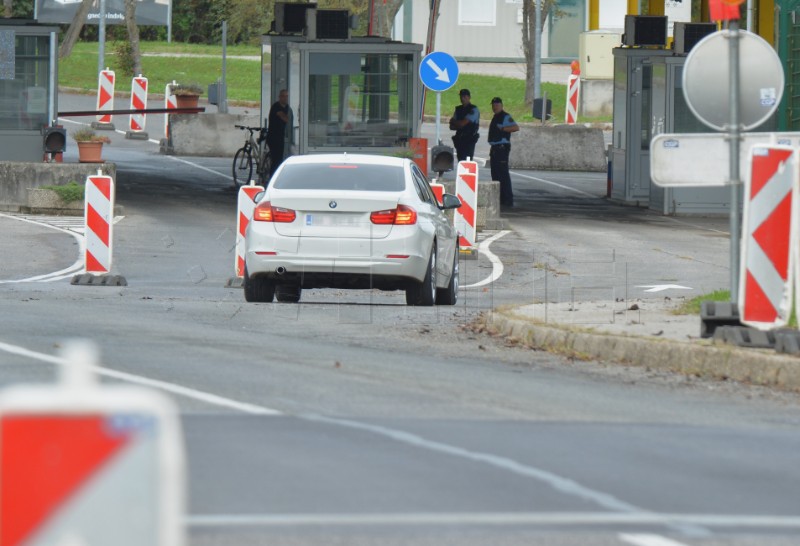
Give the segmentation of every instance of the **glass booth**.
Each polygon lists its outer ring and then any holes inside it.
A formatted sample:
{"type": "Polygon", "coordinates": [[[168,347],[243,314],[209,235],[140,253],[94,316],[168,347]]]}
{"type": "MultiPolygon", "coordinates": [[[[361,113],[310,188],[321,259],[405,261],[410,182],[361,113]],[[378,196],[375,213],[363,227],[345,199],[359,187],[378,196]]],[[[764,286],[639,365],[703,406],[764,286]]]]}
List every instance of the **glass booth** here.
{"type": "Polygon", "coordinates": [[[308,41],[302,36],[266,35],[263,40],[261,119],[266,123],[270,107],[277,99],[280,89],[288,89],[292,118],[292,131],[287,137],[289,154],[334,152],[385,153],[407,145],[408,140],[420,134],[421,89],[418,74],[422,46],[418,44],[399,43],[380,38],[355,38],[345,41],[308,41]]]}

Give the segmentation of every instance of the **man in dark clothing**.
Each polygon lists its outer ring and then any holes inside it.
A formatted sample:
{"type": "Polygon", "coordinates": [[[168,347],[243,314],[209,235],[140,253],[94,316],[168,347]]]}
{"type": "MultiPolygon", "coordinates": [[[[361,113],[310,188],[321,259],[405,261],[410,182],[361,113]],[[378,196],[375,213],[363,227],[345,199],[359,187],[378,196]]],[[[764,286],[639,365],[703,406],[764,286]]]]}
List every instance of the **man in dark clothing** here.
{"type": "Polygon", "coordinates": [[[288,91],[284,89],[279,92],[279,98],[271,107],[268,117],[268,122],[267,143],[270,149],[271,169],[271,175],[273,175],[284,159],[285,149],[284,149],[287,136],[287,128],[290,124],[291,111],[288,104],[288,91]]]}
{"type": "Polygon", "coordinates": [[[502,98],[496,97],[492,99],[491,104],[494,115],[490,123],[488,137],[488,141],[490,145],[490,163],[492,179],[500,182],[500,203],[502,207],[513,207],[513,194],[508,164],[510,152],[510,143],[511,133],[519,131],[519,127],[510,115],[503,110],[502,98]]]}
{"type": "Polygon", "coordinates": [[[461,161],[474,158],[474,153],[475,145],[479,137],[479,121],[480,115],[479,110],[476,105],[471,104],[471,97],[469,89],[462,89],[459,94],[460,95],[461,105],[456,107],[453,115],[450,120],[450,129],[456,131],[455,135],[452,137],[458,161],[461,161]]]}

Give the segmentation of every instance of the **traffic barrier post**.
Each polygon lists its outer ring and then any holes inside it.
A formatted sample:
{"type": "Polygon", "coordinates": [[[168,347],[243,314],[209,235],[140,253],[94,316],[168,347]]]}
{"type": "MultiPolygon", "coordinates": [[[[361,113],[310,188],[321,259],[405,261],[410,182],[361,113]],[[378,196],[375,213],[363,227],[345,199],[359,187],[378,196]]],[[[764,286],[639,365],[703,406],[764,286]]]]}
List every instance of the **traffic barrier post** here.
{"type": "Polygon", "coordinates": [[[478,181],[478,167],[476,161],[460,161],[457,168],[456,185],[456,195],[461,200],[462,206],[454,211],[454,224],[459,233],[459,248],[463,251],[472,251],[476,241],[478,181]]]}
{"type": "MultiPolygon", "coordinates": [[[[131,88],[131,95],[130,110],[147,110],[148,79],[140,75],[133,78],[131,88]]],[[[147,140],[149,137],[145,131],[146,121],[146,114],[142,113],[134,113],[130,115],[129,131],[126,132],[126,138],[147,140]]]]}
{"type": "Polygon", "coordinates": [[[567,92],[567,100],[565,122],[570,125],[577,123],[580,88],[580,75],[571,74],[568,79],[567,92]]]}
{"type": "MultiPolygon", "coordinates": [[[[168,110],[177,108],[177,100],[175,96],[172,92],[173,87],[178,83],[173,80],[172,82],[167,84],[165,90],[165,103],[164,108],[168,110]]],[[[169,143],[170,133],[170,115],[168,112],[164,117],[165,122],[164,125],[164,132],[165,138],[169,143]]]]}
{"type": "Polygon", "coordinates": [[[239,190],[238,196],[237,217],[237,223],[235,249],[234,277],[228,280],[226,287],[237,288],[242,286],[245,267],[245,236],[247,227],[252,218],[256,204],[254,199],[258,193],[263,192],[265,188],[251,181],[250,185],[242,186],[239,190]]]}
{"type": "MultiPolygon", "coordinates": [[[[100,71],[98,79],[97,111],[114,111],[115,72],[107,68],[104,70],[100,71]]],[[[115,128],[112,122],[112,114],[100,114],[96,116],[96,121],[91,124],[93,128],[103,130],[114,130],[115,128]]]]}
{"type": "Polygon", "coordinates": [[[0,392],[0,544],[7,546],[116,544],[146,544],[158,546],[183,546],[185,542],[185,462],[177,410],[173,402],[156,391],[125,385],[101,385],[92,375],[99,367],[96,347],[89,341],[70,341],[55,362],[62,368],[61,381],[58,385],[12,386],[0,392]]]}
{"type": "Polygon", "coordinates": [[[740,307],[741,322],[761,330],[768,330],[786,325],[791,311],[791,292],[797,272],[793,263],[798,243],[797,192],[800,169],[797,152],[792,146],[770,145],[759,145],[751,148],[751,166],[745,183],[739,283],[740,307]]]}

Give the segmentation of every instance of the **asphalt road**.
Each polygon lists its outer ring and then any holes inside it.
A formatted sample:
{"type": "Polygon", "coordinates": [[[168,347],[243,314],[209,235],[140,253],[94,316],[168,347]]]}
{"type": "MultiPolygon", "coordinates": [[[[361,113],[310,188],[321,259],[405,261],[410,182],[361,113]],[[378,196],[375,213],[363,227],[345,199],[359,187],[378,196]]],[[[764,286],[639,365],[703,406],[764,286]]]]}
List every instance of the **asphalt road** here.
{"type": "MultiPolygon", "coordinates": [[[[605,201],[605,174],[514,172],[519,208],[507,216],[510,230],[488,246],[505,268],[494,282],[485,281],[498,271],[486,257],[462,262],[464,288],[459,306],[428,309],[406,307],[401,293],[306,290],[301,304],[244,304],[241,291],[224,287],[233,270],[235,203],[226,158],[175,158],[160,156],[154,143],[127,141],[116,135],[104,157],[118,164],[117,199],[124,215],[115,226],[114,273],[126,276],[129,287],[72,286],[65,280],[0,284],[0,385],[54,381],[58,371],[47,361],[67,337],[94,339],[102,351],[104,382],[119,382],[118,372],[128,373],[127,382],[158,380],[179,406],[188,460],[188,531],[191,545],[431,544],[636,545],[645,546],[794,545],[800,532],[800,398],[740,385],[709,382],[595,362],[581,362],[530,350],[473,331],[469,324],[482,311],[539,297],[574,297],[578,287],[636,291],[638,283],[675,282],[699,291],[727,286],[725,219],[670,219],[605,201]],[[614,261],[587,258],[610,250],[614,261]]],[[[75,238],[0,215],[3,257],[0,281],[18,280],[68,268],[75,260],[75,238]]]]}

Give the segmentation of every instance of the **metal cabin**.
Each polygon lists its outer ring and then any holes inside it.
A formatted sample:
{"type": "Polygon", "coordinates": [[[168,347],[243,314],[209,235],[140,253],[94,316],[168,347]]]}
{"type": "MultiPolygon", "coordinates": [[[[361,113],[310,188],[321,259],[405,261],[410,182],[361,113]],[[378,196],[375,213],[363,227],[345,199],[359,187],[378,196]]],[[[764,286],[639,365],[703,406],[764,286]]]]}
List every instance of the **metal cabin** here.
{"type": "Polygon", "coordinates": [[[353,38],[346,40],[310,40],[303,36],[291,35],[264,35],[262,39],[262,63],[261,118],[266,126],[270,106],[276,101],[281,88],[289,91],[289,103],[293,116],[286,146],[287,155],[330,152],[389,153],[406,146],[410,138],[419,137],[422,90],[418,74],[422,45],[396,42],[376,37],[353,38]]]}

